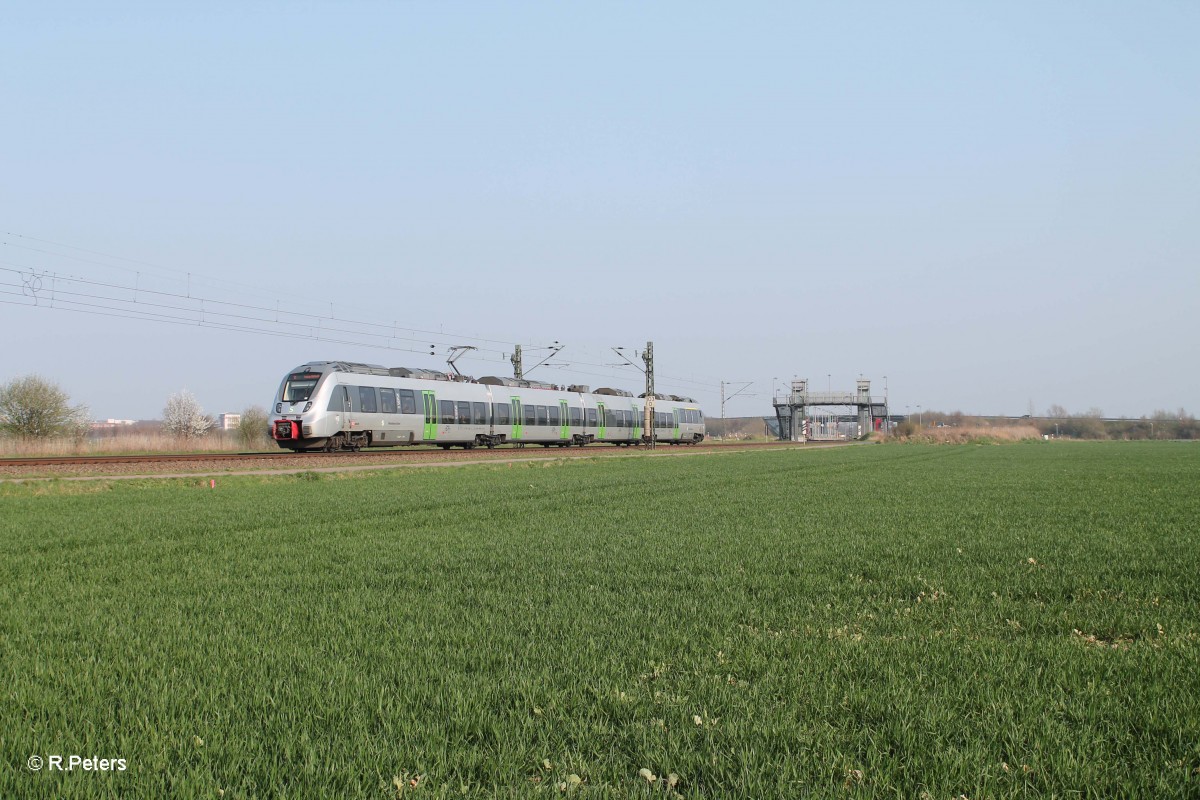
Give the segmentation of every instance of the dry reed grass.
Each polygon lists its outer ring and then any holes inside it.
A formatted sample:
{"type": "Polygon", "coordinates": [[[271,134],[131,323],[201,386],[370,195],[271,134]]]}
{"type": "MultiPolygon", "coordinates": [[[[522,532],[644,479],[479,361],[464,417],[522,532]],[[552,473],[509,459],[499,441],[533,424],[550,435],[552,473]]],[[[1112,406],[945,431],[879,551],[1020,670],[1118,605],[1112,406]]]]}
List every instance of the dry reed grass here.
{"type": "Polygon", "coordinates": [[[30,439],[0,437],[0,457],[21,457],[128,454],[135,453],[218,453],[267,450],[270,443],[265,439],[249,449],[235,432],[216,432],[190,441],[182,440],[164,433],[132,433],[109,437],[89,437],[79,441],[68,438],[30,439]]]}
{"type": "Polygon", "coordinates": [[[893,440],[904,442],[915,443],[941,444],[998,443],[1041,440],[1043,435],[1035,426],[1026,424],[1005,425],[1007,426],[973,425],[922,429],[911,432],[897,433],[893,440]]]}

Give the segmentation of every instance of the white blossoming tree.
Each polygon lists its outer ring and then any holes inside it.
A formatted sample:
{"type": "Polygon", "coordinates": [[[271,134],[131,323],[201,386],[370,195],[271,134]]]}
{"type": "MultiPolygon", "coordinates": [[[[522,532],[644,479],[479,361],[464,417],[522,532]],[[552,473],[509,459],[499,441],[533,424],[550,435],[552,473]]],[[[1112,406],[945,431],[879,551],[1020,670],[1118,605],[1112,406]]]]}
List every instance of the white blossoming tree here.
{"type": "Polygon", "coordinates": [[[184,390],[170,396],[163,411],[163,427],[167,433],[180,439],[189,440],[202,436],[208,432],[214,424],[212,419],[206,415],[198,402],[190,392],[184,390]]]}

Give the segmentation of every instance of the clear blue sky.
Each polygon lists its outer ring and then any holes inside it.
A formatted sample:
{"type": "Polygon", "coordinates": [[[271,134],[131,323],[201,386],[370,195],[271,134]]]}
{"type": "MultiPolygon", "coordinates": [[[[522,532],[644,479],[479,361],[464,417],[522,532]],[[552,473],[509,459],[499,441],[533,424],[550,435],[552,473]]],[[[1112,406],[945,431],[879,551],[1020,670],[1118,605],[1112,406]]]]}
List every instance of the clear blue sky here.
{"type": "Polygon", "coordinates": [[[656,344],[660,389],[697,396],[716,414],[720,380],[755,382],[727,413],[768,415],[773,378],[849,387],[859,375],[888,382],[893,405],[1016,415],[1057,405],[1121,416],[1200,406],[1200,3],[1071,3],[341,3],[9,4],[0,31],[0,269],[0,381],[35,371],[58,382],[98,417],[157,418],[169,394],[187,386],[213,414],[269,402],[281,375],[298,362],[329,358],[437,368],[445,357],[367,347],[347,334],[340,343],[92,315],[51,307],[47,283],[101,307],[135,284],[217,310],[216,300],[445,333],[435,345],[491,339],[489,360],[460,361],[466,373],[507,374],[503,342],[566,343],[559,369],[540,368],[531,378],[638,388],[640,373],[615,369],[610,346],[656,344]]]}

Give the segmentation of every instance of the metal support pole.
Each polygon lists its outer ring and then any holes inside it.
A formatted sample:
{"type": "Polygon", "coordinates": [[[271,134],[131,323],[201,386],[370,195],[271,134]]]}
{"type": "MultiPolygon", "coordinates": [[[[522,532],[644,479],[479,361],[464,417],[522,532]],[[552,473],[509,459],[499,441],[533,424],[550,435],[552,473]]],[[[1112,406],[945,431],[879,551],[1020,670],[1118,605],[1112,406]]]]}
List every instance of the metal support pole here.
{"type": "Polygon", "coordinates": [[[885,418],[885,422],[884,426],[885,430],[885,435],[890,435],[891,429],[890,410],[888,390],[888,376],[883,376],[885,385],[884,408],[885,418]]]}
{"type": "Polygon", "coordinates": [[[645,406],[646,428],[649,434],[648,444],[651,449],[655,448],[656,443],[654,411],[654,370],[653,341],[647,341],[646,350],[643,354],[643,360],[645,364],[646,388],[646,402],[645,406]]]}
{"type": "Polygon", "coordinates": [[[722,438],[726,438],[726,424],[725,420],[726,416],[725,409],[725,388],[726,382],[721,380],[720,384],[721,392],[721,414],[720,412],[722,427],[721,426],[722,434],[722,438]]]}
{"type": "Polygon", "coordinates": [[[514,378],[517,380],[523,380],[522,347],[519,343],[515,345],[514,353],[509,360],[513,363],[514,372],[514,378]]]}

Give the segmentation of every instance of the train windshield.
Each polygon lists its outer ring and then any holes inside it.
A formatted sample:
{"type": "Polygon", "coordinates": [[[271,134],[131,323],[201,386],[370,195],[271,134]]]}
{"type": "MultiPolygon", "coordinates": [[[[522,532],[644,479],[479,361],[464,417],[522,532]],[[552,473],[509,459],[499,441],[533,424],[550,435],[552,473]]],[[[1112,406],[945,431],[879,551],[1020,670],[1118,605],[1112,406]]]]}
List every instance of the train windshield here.
{"type": "Polygon", "coordinates": [[[294,373],[289,375],[283,390],[283,401],[289,403],[308,402],[321,376],[321,373],[294,373]]]}

